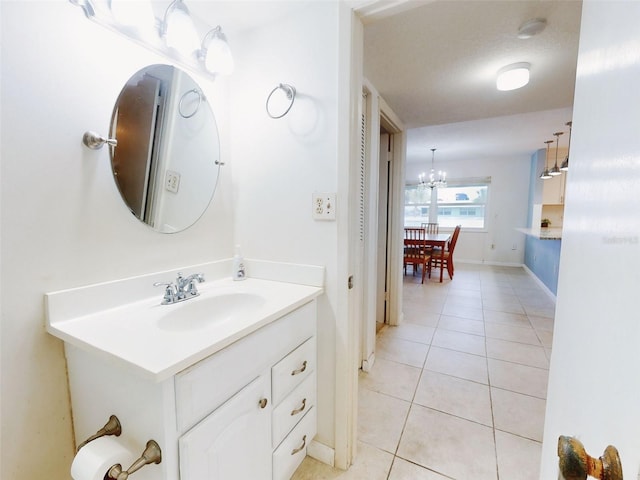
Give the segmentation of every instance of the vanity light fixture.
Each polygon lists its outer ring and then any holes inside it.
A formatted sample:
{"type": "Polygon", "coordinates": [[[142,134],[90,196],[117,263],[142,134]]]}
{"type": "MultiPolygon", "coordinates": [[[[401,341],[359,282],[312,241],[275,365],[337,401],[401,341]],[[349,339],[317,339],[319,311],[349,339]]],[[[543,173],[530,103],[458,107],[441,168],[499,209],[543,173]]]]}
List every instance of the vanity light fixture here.
{"type": "Polygon", "coordinates": [[[200,49],[198,52],[198,57],[204,64],[207,70],[212,73],[217,73],[225,75],[232,74],[234,67],[234,61],[226,37],[219,25],[207,33],[204,38],[200,49]]]}
{"type": "Polygon", "coordinates": [[[570,121],[565,124],[569,127],[569,138],[567,154],[560,168],[561,171],[566,172],[569,170],[569,160],[570,148],[571,140],[572,122],[570,121]]]}
{"type": "Polygon", "coordinates": [[[233,70],[234,62],[228,44],[220,26],[213,28],[191,15],[184,0],[172,0],[161,17],[155,17],[151,0],[68,0],[71,4],[80,7],[87,18],[130,39],[156,53],[164,56],[186,68],[214,79],[219,74],[229,74],[233,70]],[[201,43],[201,32],[207,32],[201,43]]]}
{"type": "Polygon", "coordinates": [[[523,87],[529,83],[530,75],[529,68],[530,70],[530,64],[525,62],[521,62],[505,66],[498,71],[496,82],[497,89],[501,91],[507,91],[517,89],[523,87]]]}
{"type": "Polygon", "coordinates": [[[155,25],[155,18],[151,4],[149,0],[139,0],[135,1],[125,0],[110,0],[110,9],[113,16],[114,20],[125,26],[133,27],[146,34],[146,36],[150,36],[154,29],[155,25]]]}
{"type": "Polygon", "coordinates": [[[553,178],[552,177],[549,170],[547,165],[548,163],[549,152],[550,144],[553,143],[553,140],[548,140],[544,142],[547,146],[545,160],[545,167],[542,173],[539,178],[544,180],[549,179],[553,178]]]}
{"type": "Polygon", "coordinates": [[[559,167],[558,164],[558,144],[559,136],[563,134],[563,132],[556,132],[552,135],[556,136],[556,147],[555,162],[554,167],[548,173],[552,176],[557,176],[562,174],[562,172],[559,167]]]}
{"type": "Polygon", "coordinates": [[[200,45],[195,25],[188,9],[183,0],[174,0],[167,8],[160,26],[160,32],[161,36],[165,41],[168,47],[176,49],[184,55],[190,55],[199,49],[200,45]]]}

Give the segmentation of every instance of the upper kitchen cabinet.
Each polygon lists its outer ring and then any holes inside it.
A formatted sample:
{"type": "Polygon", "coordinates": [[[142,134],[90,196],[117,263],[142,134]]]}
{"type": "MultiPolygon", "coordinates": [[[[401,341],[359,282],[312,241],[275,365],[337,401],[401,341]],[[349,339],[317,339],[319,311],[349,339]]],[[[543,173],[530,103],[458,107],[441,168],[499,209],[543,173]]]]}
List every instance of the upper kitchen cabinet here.
{"type": "MultiPolygon", "coordinates": [[[[563,205],[565,200],[566,177],[566,173],[559,174],[550,178],[541,180],[543,185],[542,194],[542,204],[551,205],[563,205]]],[[[544,168],[551,170],[556,165],[561,165],[567,155],[568,151],[566,148],[550,148],[548,156],[541,152],[544,159],[544,168]]]]}
{"type": "Polygon", "coordinates": [[[543,204],[564,204],[566,181],[566,174],[555,176],[549,179],[543,180],[543,204]]]}

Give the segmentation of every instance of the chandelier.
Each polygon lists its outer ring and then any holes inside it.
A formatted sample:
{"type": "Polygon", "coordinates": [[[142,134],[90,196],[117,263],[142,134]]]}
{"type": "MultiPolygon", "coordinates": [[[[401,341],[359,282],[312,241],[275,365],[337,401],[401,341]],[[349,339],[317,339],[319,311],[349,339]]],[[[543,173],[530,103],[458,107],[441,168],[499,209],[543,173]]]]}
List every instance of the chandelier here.
{"type": "Polygon", "coordinates": [[[447,184],[446,179],[446,172],[442,171],[437,171],[437,177],[434,166],[434,162],[435,152],[436,148],[431,148],[432,154],[431,170],[427,181],[425,173],[419,174],[419,185],[423,188],[446,187],[447,184]]]}

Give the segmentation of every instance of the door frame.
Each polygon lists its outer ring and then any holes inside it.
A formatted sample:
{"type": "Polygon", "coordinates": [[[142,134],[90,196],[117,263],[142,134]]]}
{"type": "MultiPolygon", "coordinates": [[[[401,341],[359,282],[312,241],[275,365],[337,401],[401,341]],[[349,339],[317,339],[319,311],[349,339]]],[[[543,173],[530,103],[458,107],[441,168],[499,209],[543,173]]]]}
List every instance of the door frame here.
{"type": "MultiPolygon", "coordinates": [[[[364,29],[361,16],[357,11],[358,7],[345,2],[338,2],[339,36],[339,74],[338,149],[347,161],[338,162],[338,202],[343,201],[346,208],[337,210],[338,242],[338,266],[337,273],[339,284],[337,304],[338,316],[336,327],[334,428],[333,465],[345,470],[351,465],[356,454],[358,402],[358,374],[361,361],[362,303],[364,290],[370,283],[369,277],[356,278],[353,289],[347,289],[347,279],[359,270],[356,264],[357,250],[361,244],[357,232],[356,212],[359,207],[357,196],[359,182],[360,126],[363,104],[362,100],[364,55],[364,29]]],[[[391,324],[402,323],[402,256],[403,230],[399,222],[403,223],[405,153],[406,145],[406,134],[400,120],[377,94],[379,101],[379,114],[381,121],[389,122],[389,131],[399,130],[394,141],[394,156],[398,161],[394,162],[393,181],[391,196],[394,205],[391,215],[390,270],[396,272],[391,277],[390,290],[394,292],[391,299],[391,324]]]]}
{"type": "Polygon", "coordinates": [[[363,79],[364,105],[366,139],[365,226],[365,250],[364,254],[365,276],[363,287],[363,299],[362,324],[360,332],[361,346],[361,368],[368,372],[375,362],[375,350],[377,299],[383,292],[378,291],[378,280],[385,272],[379,271],[377,263],[379,248],[380,228],[386,229],[387,280],[386,278],[388,301],[387,308],[388,314],[387,321],[389,325],[396,325],[402,322],[402,291],[401,258],[402,230],[398,224],[398,219],[403,218],[404,170],[406,137],[403,124],[373,86],[367,79],[363,79]],[[379,219],[380,210],[378,201],[380,197],[379,184],[381,173],[380,151],[381,127],[392,137],[392,145],[389,193],[388,199],[389,217],[386,225],[382,225],[379,219]]]}

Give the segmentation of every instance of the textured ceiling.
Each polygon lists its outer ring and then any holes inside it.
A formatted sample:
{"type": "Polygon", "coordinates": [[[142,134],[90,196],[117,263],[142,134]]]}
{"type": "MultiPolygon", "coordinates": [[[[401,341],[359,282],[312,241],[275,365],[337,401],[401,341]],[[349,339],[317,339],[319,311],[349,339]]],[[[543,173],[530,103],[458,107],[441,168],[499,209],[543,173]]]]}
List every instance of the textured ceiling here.
{"type": "Polygon", "coordinates": [[[564,124],[570,119],[573,100],[581,9],[581,1],[529,1],[525,0],[483,1],[442,0],[427,3],[414,1],[405,2],[405,10],[393,15],[365,22],[365,74],[409,130],[407,162],[422,160],[430,156],[429,147],[438,148],[438,158],[453,161],[475,155],[504,157],[544,148],[544,140],[551,138],[554,131],[569,130],[564,124]],[[495,89],[495,74],[502,66],[517,62],[529,62],[531,66],[531,82],[522,89],[506,92],[495,89]],[[547,19],[547,28],[537,36],[524,40],[517,38],[518,27],[526,21],[537,17],[547,19]]]}

